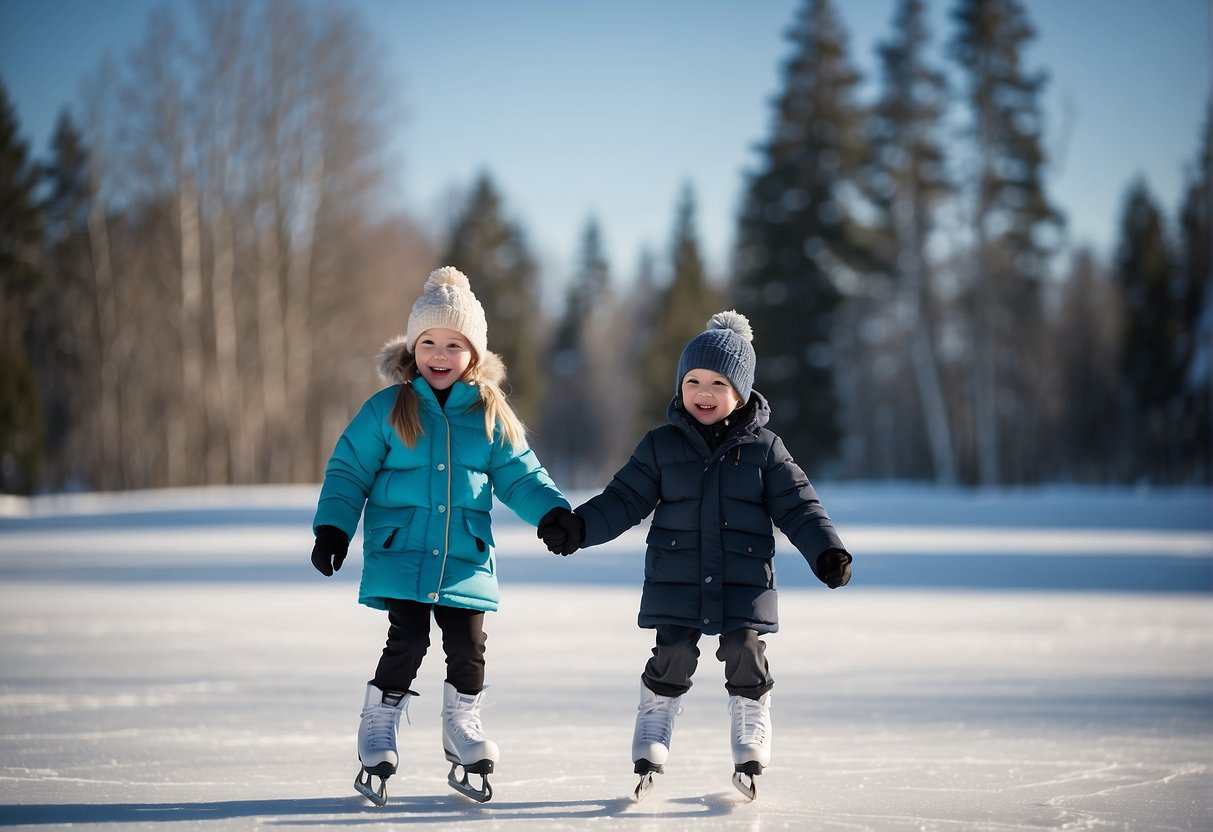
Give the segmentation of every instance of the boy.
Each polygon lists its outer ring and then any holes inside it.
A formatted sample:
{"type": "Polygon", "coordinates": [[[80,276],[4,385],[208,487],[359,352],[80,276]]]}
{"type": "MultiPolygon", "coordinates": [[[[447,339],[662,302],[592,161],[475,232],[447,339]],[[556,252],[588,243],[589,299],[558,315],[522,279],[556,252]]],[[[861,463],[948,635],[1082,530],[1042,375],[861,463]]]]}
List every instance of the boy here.
{"type": "Polygon", "coordinates": [[[679,358],[676,393],[667,410],[667,423],[646,433],[629,460],[602,492],[572,511],[553,511],[538,528],[548,549],[563,555],[613,539],[652,513],[638,625],[656,630],[656,645],[642,675],[641,697],[633,738],[634,771],[641,776],[634,797],[643,798],[666,760],[681,697],[689,689],[699,656],[698,641],[703,634],[720,636],[717,658],[724,662],[732,725],[734,785],[751,800],[757,795],[754,779],[770,761],[772,680],[761,635],[778,631],[772,522],[793,542],[817,577],[833,589],[849,582],[851,561],[815,491],[778,436],[766,427],[771,412],[765,398],[752,388],[755,364],[751,327],[745,316],[731,310],[713,315],[706,329],[687,344],[679,358]]]}

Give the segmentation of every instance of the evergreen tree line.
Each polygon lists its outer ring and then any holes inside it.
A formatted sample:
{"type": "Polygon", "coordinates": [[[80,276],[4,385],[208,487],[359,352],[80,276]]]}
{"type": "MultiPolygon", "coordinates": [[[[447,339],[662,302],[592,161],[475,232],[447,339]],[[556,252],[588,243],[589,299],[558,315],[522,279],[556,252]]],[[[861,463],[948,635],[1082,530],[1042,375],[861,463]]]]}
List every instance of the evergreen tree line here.
{"type": "Polygon", "coordinates": [[[1142,180],[1128,183],[1115,252],[1077,251],[1063,264],[1064,218],[1048,198],[1040,100],[1046,77],[1023,66],[1034,31],[1018,0],[953,0],[943,50],[931,39],[924,0],[901,0],[878,54],[879,75],[866,102],[834,2],[805,0],[787,33],[790,46],[768,133],[746,178],[733,259],[724,275],[710,275],[700,251],[693,184],[675,196],[668,247],[641,255],[625,282],[605,254],[608,229],[588,217],[569,275],[546,276],[489,172],[476,176],[439,240],[379,208],[389,126],[373,38],[351,13],[269,0],[263,4],[199,3],[192,28],[158,12],[129,62],[98,68],[79,114],[61,116],[46,160],[32,160],[0,87],[0,315],[0,484],[6,490],[316,481],[340,429],[376,384],[370,357],[403,323],[429,269],[451,263],[468,273],[487,311],[491,347],[506,359],[511,396],[541,457],[563,487],[599,487],[624,460],[643,430],[664,420],[680,348],[718,309],[736,307],[754,323],[758,389],[770,399],[780,434],[812,476],[992,484],[1046,481],[1208,483],[1213,459],[1213,300],[1210,258],[1211,146],[1208,121],[1173,221],[1142,180]],[[539,299],[543,281],[565,286],[563,302],[549,320],[539,299]]]}

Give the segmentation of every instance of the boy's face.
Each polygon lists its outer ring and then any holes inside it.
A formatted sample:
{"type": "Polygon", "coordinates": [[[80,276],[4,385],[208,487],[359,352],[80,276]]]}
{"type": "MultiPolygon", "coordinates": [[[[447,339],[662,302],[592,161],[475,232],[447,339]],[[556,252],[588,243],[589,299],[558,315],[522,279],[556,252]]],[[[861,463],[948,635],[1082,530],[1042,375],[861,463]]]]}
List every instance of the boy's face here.
{"type": "Polygon", "coordinates": [[[471,364],[473,351],[469,341],[457,331],[444,328],[433,328],[425,331],[418,337],[414,349],[414,354],[419,372],[432,389],[439,390],[448,388],[461,378],[471,364]]]}
{"type": "Polygon", "coordinates": [[[726,377],[707,369],[692,369],[683,376],[681,387],[682,404],[685,410],[689,413],[701,424],[708,425],[720,422],[743,404],[738,394],[726,377]]]}

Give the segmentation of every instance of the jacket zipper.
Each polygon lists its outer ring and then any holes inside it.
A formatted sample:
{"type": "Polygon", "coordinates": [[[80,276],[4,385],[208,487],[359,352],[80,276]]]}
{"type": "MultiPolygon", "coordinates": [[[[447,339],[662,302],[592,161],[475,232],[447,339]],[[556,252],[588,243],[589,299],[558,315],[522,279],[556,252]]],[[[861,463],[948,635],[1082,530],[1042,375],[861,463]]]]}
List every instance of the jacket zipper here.
{"type": "Polygon", "coordinates": [[[739,465],[741,445],[746,444],[749,440],[744,438],[736,440],[736,444],[718,449],[707,461],[703,470],[706,473],[714,462],[725,459],[731,450],[736,449],[736,455],[734,465],[739,465]]]}
{"type": "Polygon", "coordinates": [[[450,427],[449,420],[443,411],[442,415],[446,426],[446,465],[447,481],[445,509],[445,521],[442,560],[436,591],[429,594],[429,599],[435,602],[439,601],[442,584],[444,580],[449,547],[449,531],[452,509],[450,503],[452,476],[450,427]]]}

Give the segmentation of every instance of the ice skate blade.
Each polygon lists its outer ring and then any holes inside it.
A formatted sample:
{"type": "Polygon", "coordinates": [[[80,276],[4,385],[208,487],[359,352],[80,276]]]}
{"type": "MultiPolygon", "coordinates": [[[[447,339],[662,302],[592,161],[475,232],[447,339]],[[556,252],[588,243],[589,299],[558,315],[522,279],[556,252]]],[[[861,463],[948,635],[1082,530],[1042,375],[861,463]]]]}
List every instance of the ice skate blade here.
{"type": "Polygon", "coordinates": [[[633,802],[641,802],[649,793],[653,788],[654,784],[654,775],[659,772],[653,770],[640,773],[640,779],[633,792],[633,802]]]}
{"type": "Polygon", "coordinates": [[[355,784],[356,790],[377,806],[381,807],[386,805],[387,801],[386,788],[386,777],[380,777],[380,784],[378,790],[374,789],[372,779],[375,775],[363,767],[356,777],[355,784]]]}
{"type": "Polygon", "coordinates": [[[739,792],[751,801],[756,800],[757,794],[757,788],[754,775],[743,771],[735,771],[732,778],[733,785],[737,788],[739,792]]]}
{"type": "MultiPolygon", "coordinates": [[[[481,780],[481,788],[477,789],[469,781],[469,770],[457,763],[452,763],[448,776],[448,784],[457,792],[477,802],[482,803],[489,802],[494,794],[486,772],[471,772],[480,774],[481,780]],[[457,772],[462,769],[462,776],[457,778],[457,772]]],[[[492,762],[488,761],[488,770],[492,772],[492,762]]]]}

